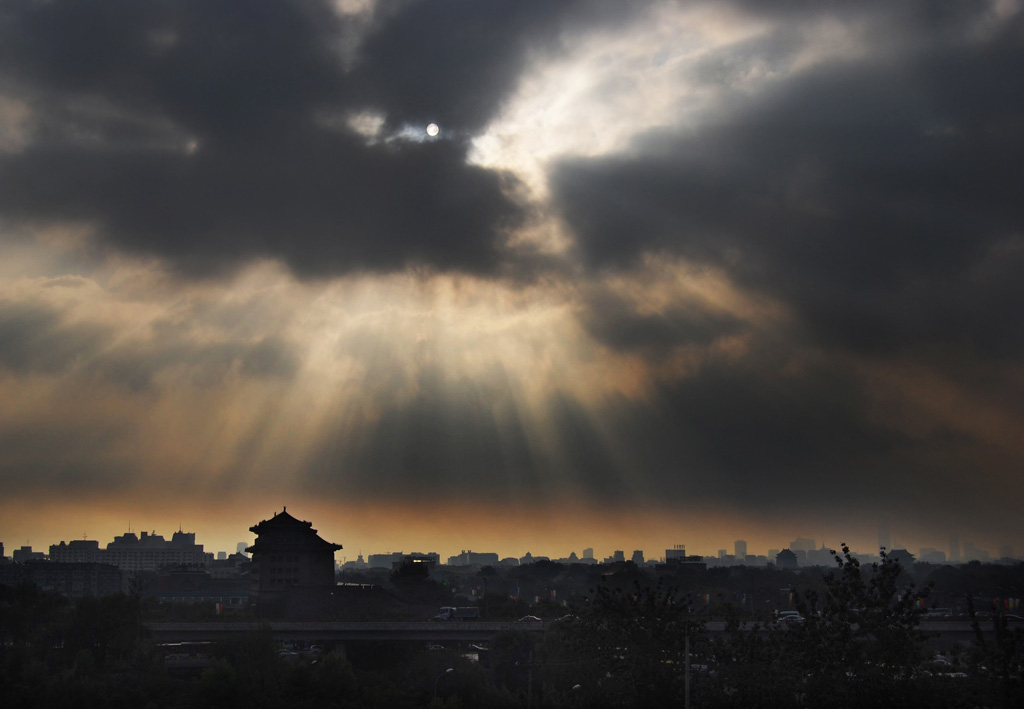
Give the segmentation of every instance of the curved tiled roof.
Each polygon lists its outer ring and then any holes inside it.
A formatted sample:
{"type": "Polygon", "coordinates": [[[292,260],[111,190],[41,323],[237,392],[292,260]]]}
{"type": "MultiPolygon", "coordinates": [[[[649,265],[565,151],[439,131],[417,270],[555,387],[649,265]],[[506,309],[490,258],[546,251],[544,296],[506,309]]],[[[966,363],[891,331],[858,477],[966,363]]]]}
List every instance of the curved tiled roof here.
{"type": "Polygon", "coordinates": [[[317,535],[317,530],[312,528],[312,523],[300,520],[287,513],[286,508],[280,513],[275,513],[271,519],[262,521],[249,529],[257,535],[257,541],[251,546],[247,548],[247,552],[260,552],[272,547],[279,549],[285,548],[304,549],[314,548],[333,551],[343,549],[342,545],[328,542],[317,535]]]}

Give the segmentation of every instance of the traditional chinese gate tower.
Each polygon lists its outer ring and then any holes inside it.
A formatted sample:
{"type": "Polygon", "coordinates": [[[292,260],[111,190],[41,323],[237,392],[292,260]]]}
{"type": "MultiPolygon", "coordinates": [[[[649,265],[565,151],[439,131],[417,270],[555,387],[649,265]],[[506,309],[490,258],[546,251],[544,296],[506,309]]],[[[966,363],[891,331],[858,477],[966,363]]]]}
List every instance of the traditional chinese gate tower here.
{"type": "Polygon", "coordinates": [[[301,521],[288,514],[285,507],[282,512],[249,528],[257,537],[255,543],[246,550],[252,554],[251,580],[251,595],[260,602],[282,597],[294,591],[317,589],[332,589],[335,585],[335,571],[334,552],[343,548],[340,544],[330,543],[319,537],[311,522],[301,521]]]}

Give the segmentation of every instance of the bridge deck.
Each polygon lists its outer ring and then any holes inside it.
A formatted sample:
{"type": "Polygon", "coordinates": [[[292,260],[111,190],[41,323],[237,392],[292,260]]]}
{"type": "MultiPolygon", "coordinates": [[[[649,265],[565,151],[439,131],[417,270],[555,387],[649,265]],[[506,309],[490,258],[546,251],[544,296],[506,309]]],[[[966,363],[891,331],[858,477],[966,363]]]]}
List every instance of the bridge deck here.
{"type": "Polygon", "coordinates": [[[273,621],[264,623],[252,622],[190,622],[146,623],[147,627],[156,639],[163,641],[195,641],[214,640],[268,629],[276,638],[302,640],[412,640],[435,641],[474,641],[485,640],[503,631],[512,630],[531,632],[543,632],[547,624],[543,622],[502,622],[484,621],[462,622],[457,621],[433,622],[322,622],[273,621]]]}
{"type": "MultiPolygon", "coordinates": [[[[367,621],[331,622],[272,621],[266,622],[154,622],[145,624],[155,639],[163,642],[182,641],[211,641],[267,629],[278,639],[317,641],[374,640],[460,641],[482,641],[508,630],[542,633],[550,626],[550,622],[528,621],[515,622],[497,621],[367,621]]],[[[974,634],[970,621],[958,619],[924,620],[919,627],[928,635],[971,640],[974,634]]],[[[726,627],[725,621],[708,621],[705,629],[712,634],[724,632],[726,627]]],[[[992,627],[990,623],[981,625],[984,633],[989,634],[992,627]]]]}

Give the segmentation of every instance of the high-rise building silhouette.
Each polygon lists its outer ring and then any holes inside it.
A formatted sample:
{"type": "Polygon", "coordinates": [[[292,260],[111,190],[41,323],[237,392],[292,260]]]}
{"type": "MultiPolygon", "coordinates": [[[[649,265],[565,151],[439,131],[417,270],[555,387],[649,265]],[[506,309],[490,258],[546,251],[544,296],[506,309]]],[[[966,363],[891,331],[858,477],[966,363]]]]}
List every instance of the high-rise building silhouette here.
{"type": "Polygon", "coordinates": [[[182,566],[203,566],[212,560],[212,555],[205,552],[203,545],[195,543],[195,533],[186,533],[180,530],[173,533],[170,541],[165,540],[162,535],[142,531],[138,537],[132,532],[127,532],[106,545],[106,556],[101,561],[113,564],[127,572],[154,571],[163,566],[173,565],[182,566]]]}
{"type": "Polygon", "coordinates": [[[138,536],[130,531],[116,537],[101,550],[98,540],[74,540],[49,546],[50,560],[61,563],[102,563],[111,564],[130,574],[155,571],[167,566],[178,566],[203,567],[213,561],[213,555],[204,551],[203,545],[195,543],[195,533],[186,533],[180,530],[173,533],[171,540],[167,540],[161,535],[144,531],[138,536]]]}
{"type": "Polygon", "coordinates": [[[106,550],[100,549],[98,540],[72,540],[68,542],[62,541],[58,544],[49,546],[49,556],[52,561],[60,563],[103,563],[107,562],[106,550]]]}
{"type": "Polygon", "coordinates": [[[33,552],[32,546],[23,546],[18,549],[14,549],[12,556],[14,563],[24,563],[28,561],[34,561],[46,559],[46,552],[33,552]]]}
{"type": "Polygon", "coordinates": [[[789,544],[789,549],[795,552],[803,551],[804,552],[813,551],[816,547],[813,539],[799,537],[789,544]]]}
{"type": "Polygon", "coordinates": [[[879,549],[885,548],[884,549],[889,550],[892,548],[890,534],[887,520],[883,518],[879,521],[878,534],[878,543],[879,549]]]}
{"type": "Polygon", "coordinates": [[[736,562],[741,562],[745,560],[747,555],[747,542],[743,540],[736,540],[734,543],[734,554],[736,562]]]}
{"type": "MultiPolygon", "coordinates": [[[[471,550],[462,550],[460,554],[448,557],[447,564],[451,566],[493,566],[498,564],[500,560],[498,554],[493,552],[474,552],[471,550]]],[[[533,560],[539,560],[539,557],[533,560]]]]}

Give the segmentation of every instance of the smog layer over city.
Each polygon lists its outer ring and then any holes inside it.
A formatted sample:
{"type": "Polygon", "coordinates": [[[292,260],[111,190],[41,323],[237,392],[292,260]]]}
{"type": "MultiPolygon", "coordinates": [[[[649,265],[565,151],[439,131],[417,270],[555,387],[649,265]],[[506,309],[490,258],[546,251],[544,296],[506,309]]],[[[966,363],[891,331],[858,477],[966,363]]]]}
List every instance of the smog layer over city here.
{"type": "MultiPolygon", "coordinates": [[[[197,639],[152,623],[211,620],[165,604],[206,604],[240,622],[459,621],[543,622],[504,661],[473,660],[488,690],[460,685],[465,655],[498,650],[482,629],[446,643],[434,630],[419,639],[443,649],[402,660],[425,676],[422,687],[381,689],[369,676],[383,670],[342,636],[266,639],[273,653],[295,652],[286,673],[334,662],[350,680],[341,706],[575,706],[662,703],[684,655],[602,671],[648,688],[597,693],[557,673],[608,645],[553,622],[664,602],[691,615],[671,621],[709,633],[685,651],[687,704],[695,656],[704,706],[815,705],[814,668],[793,669],[800,682],[749,695],[743,674],[727,679],[721,658],[753,648],[712,651],[714,622],[779,624],[782,612],[802,619],[764,637],[783,645],[827,625],[831,596],[868,617],[872,605],[842,585],[877,563],[875,591],[899,575],[883,615],[905,629],[929,613],[967,624],[995,611],[998,660],[930,645],[972,683],[998,665],[1003,683],[978,705],[1007,706],[1020,695],[1020,648],[1008,634],[1024,591],[1024,326],[1024,4],[1018,0],[859,2],[447,0],[8,0],[0,4],[0,541],[4,619],[51,607],[54,628],[84,627],[82,599],[128,604],[150,649],[197,639]],[[187,600],[169,568],[196,574],[187,600]],[[276,536],[305,540],[308,550],[281,552],[276,536]]],[[[43,658],[38,637],[4,624],[1,663],[14,706],[33,705],[31,661],[73,678],[58,703],[84,698],[80,667],[113,677],[143,645],[82,660],[68,634],[43,658]]],[[[218,705],[278,701],[282,695],[215,700],[200,687],[220,665],[206,657],[166,701],[218,705]]],[[[925,670],[903,656],[835,664],[839,679],[902,665],[916,682],[925,670]]],[[[964,693],[914,685],[912,694],[957,705],[964,693]]],[[[959,649],[975,642],[952,627],[935,631],[959,649]]],[[[874,703],[860,688],[835,702],[874,703]]],[[[241,654],[224,664],[243,677],[241,654]]]]}

